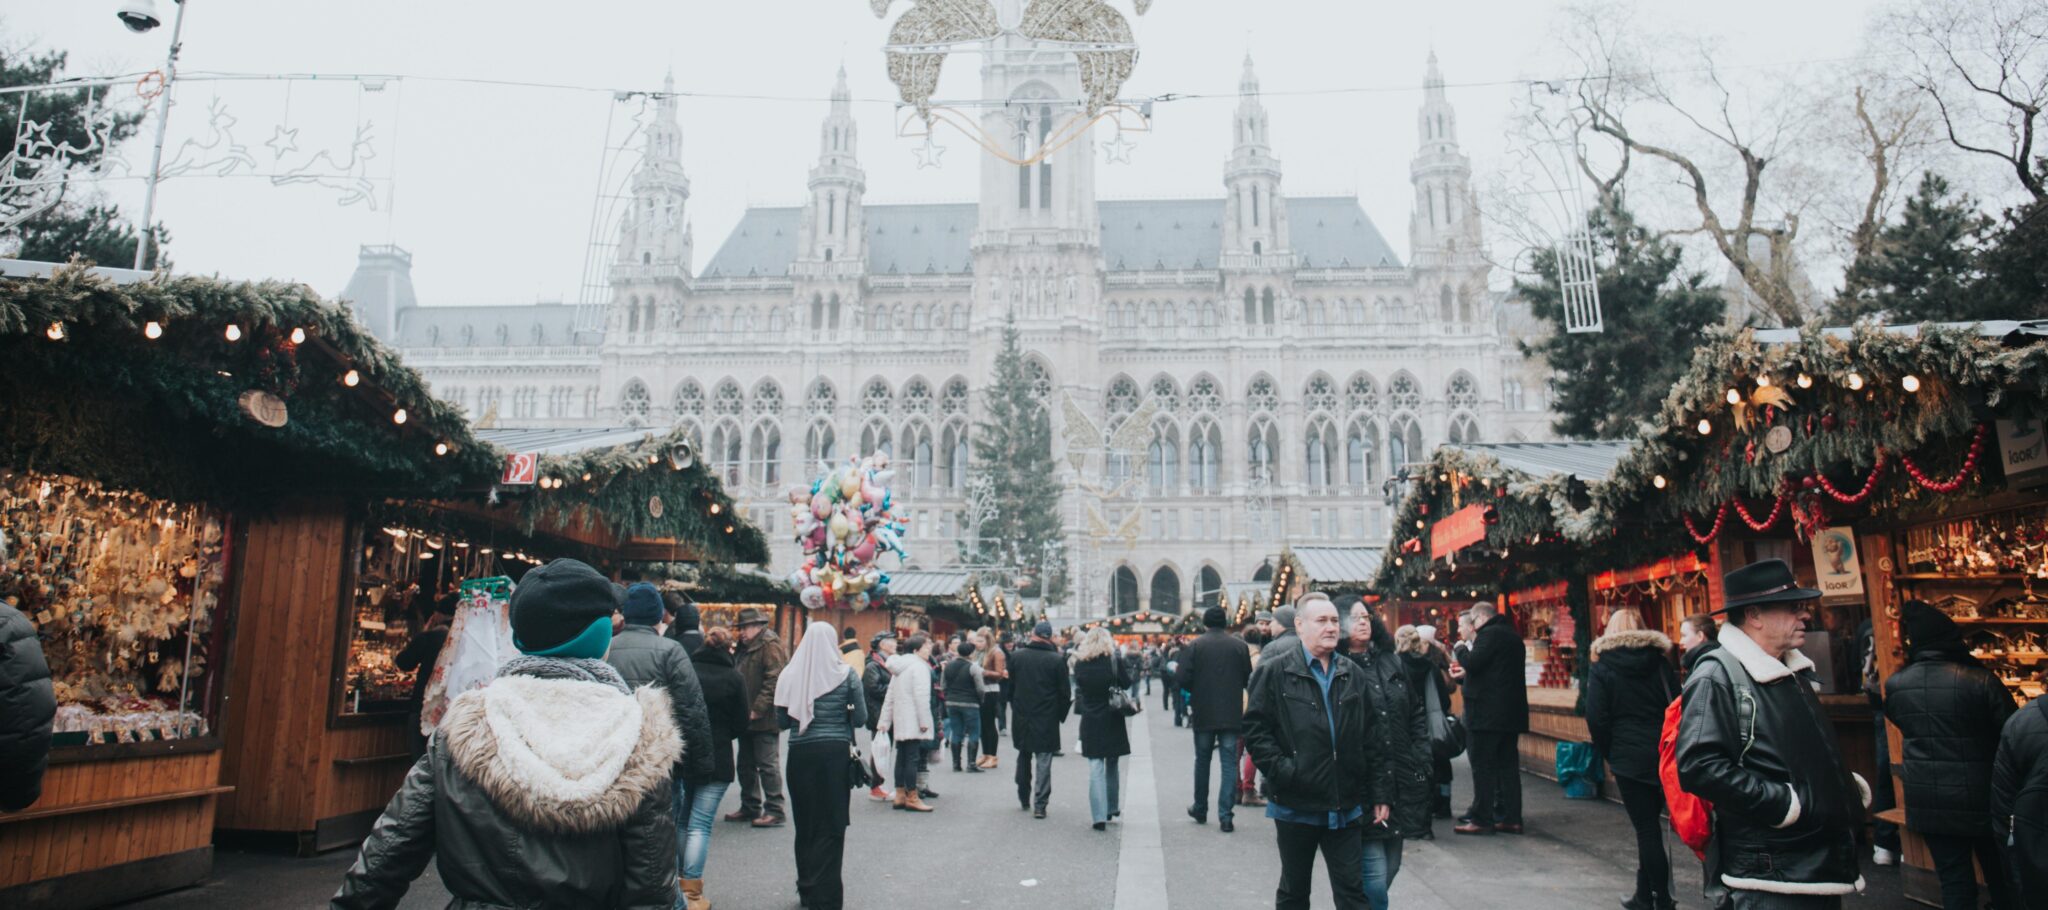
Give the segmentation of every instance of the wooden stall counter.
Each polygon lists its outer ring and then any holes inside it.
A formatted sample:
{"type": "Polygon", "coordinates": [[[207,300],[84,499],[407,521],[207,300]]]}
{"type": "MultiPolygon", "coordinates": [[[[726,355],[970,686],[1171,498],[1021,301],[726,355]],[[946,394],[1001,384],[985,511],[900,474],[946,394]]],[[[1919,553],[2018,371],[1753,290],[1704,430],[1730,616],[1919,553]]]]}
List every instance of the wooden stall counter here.
{"type": "Polygon", "coordinates": [[[1590,742],[1591,738],[1585,719],[1577,713],[1579,690],[1570,688],[1527,687],[1530,712],[1530,730],[1520,738],[1519,747],[1522,768],[1530,773],[1550,779],[1556,779],[1556,746],[1559,741],[1590,742]]]}

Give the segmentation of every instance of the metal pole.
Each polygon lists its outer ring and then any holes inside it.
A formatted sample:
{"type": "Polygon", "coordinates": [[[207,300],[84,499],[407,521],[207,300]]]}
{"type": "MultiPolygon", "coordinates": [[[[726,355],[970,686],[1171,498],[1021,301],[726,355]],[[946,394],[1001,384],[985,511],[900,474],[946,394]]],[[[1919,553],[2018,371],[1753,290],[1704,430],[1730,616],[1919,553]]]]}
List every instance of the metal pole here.
{"type": "Polygon", "coordinates": [[[171,42],[164,73],[164,82],[159,100],[158,121],[149,172],[147,176],[145,201],[141,220],[137,251],[133,268],[139,270],[144,269],[153,236],[152,220],[172,90],[176,76],[176,66],[180,48],[183,15],[186,7],[186,0],[174,0],[177,8],[171,42]]]}

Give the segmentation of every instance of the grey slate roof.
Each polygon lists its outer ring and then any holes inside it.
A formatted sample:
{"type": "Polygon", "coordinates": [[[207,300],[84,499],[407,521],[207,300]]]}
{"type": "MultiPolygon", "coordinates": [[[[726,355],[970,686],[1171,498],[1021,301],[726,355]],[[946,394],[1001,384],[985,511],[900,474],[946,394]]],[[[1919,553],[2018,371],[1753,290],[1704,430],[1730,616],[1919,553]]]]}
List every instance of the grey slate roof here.
{"type": "Polygon", "coordinates": [[[1382,549],[1362,547],[1293,547],[1289,551],[1300,567],[1301,577],[1314,582],[1362,584],[1372,581],[1377,575],[1383,556],[1382,549]]]}
{"type": "Polygon", "coordinates": [[[639,442],[655,433],[645,428],[548,428],[538,429],[505,428],[501,429],[474,429],[473,433],[478,439],[492,444],[509,453],[536,452],[543,455],[563,455],[639,442]]]}
{"type": "Polygon", "coordinates": [[[570,345],[575,343],[575,307],[569,304],[541,303],[524,305],[415,307],[399,311],[398,338],[387,340],[398,347],[529,347],[570,345]]]}
{"type": "Polygon", "coordinates": [[[1627,441],[1580,441],[1564,442],[1481,443],[1458,445],[1460,449],[1492,456],[1503,466],[1538,478],[1567,473],[1589,484],[1605,481],[1633,444],[1627,441]]]}
{"type": "MultiPolygon", "coordinates": [[[[1216,269],[1222,242],[1223,199],[1106,201],[1099,204],[1104,262],[1109,271],[1216,269]]],[[[872,274],[965,273],[971,271],[970,240],[979,218],[975,202],[947,204],[873,205],[864,208],[868,233],[868,268],[872,274]]],[[[1354,197],[1290,197],[1287,201],[1291,244],[1307,268],[1401,266],[1401,262],[1354,197]]],[[[796,258],[798,232],[805,209],[801,207],[751,207],[702,271],[703,277],[782,276],[796,258]]]]}
{"type": "Polygon", "coordinates": [[[911,597],[949,599],[961,598],[965,596],[969,573],[965,571],[902,571],[889,573],[888,598],[906,598],[911,597]]]}

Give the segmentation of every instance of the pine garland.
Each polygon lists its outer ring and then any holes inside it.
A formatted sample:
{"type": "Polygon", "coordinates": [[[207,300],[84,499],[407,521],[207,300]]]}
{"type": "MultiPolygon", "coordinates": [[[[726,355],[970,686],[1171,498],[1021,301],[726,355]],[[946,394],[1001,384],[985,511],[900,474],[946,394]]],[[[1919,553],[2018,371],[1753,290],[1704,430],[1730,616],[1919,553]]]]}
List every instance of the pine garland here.
{"type": "Polygon", "coordinates": [[[522,504],[522,516],[529,531],[542,523],[590,529],[601,525],[619,538],[675,539],[706,557],[722,562],[765,563],[768,559],[767,543],[761,531],[739,515],[719,479],[700,461],[678,471],[668,457],[675,447],[689,438],[686,432],[678,429],[664,436],[650,435],[637,442],[561,456],[543,456],[538,469],[541,478],[560,487],[534,489],[522,504]],[[660,516],[653,514],[658,497],[660,516]]]}

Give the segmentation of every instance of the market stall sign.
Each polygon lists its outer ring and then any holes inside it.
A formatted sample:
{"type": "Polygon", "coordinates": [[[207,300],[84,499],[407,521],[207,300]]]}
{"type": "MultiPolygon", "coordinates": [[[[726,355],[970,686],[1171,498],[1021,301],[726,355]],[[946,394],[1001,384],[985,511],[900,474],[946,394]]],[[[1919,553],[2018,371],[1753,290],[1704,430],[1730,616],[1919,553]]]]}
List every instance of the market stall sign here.
{"type": "Polygon", "coordinates": [[[1486,535],[1486,527],[1483,515],[1485,507],[1475,504],[1461,508],[1435,524],[1431,530],[1431,543],[1432,559],[1442,559],[1467,546],[1483,541],[1486,535]]]}
{"type": "Polygon", "coordinates": [[[2005,474],[2010,484],[2017,487],[2048,480],[2048,430],[2040,418],[2024,417],[2018,419],[1997,421],[1997,434],[2005,474]]]}
{"type": "Polygon", "coordinates": [[[1833,527],[1814,535],[1811,542],[1817,585],[1821,591],[1823,604],[1844,603],[1861,603],[1864,599],[1864,588],[1855,535],[1849,527],[1833,527]]]}
{"type": "Polygon", "coordinates": [[[1567,593],[1567,582],[1559,580],[1548,584],[1513,592],[1508,595],[1509,606],[1520,606],[1542,602],[1563,600],[1567,593]]]}
{"type": "Polygon", "coordinates": [[[506,460],[500,483],[508,486],[527,485],[534,485],[537,479],[539,452],[523,452],[509,455],[506,460]]]}
{"type": "Polygon", "coordinates": [[[1127,624],[1119,630],[1123,634],[1137,635],[1142,634],[1164,634],[1167,630],[1163,623],[1156,621],[1147,621],[1145,622],[1132,622],[1127,624]]]}
{"type": "Polygon", "coordinates": [[[1704,570],[1707,566],[1694,554],[1688,553],[1680,556],[1669,557],[1627,569],[1606,571],[1594,576],[1591,587],[1596,591],[1604,591],[1648,581],[1658,580],[1676,575],[1696,573],[1704,570]]]}
{"type": "Polygon", "coordinates": [[[259,424],[271,428],[281,428],[288,423],[288,409],[285,402],[272,393],[260,390],[250,390],[242,393],[238,399],[238,404],[244,413],[259,424]]]}

